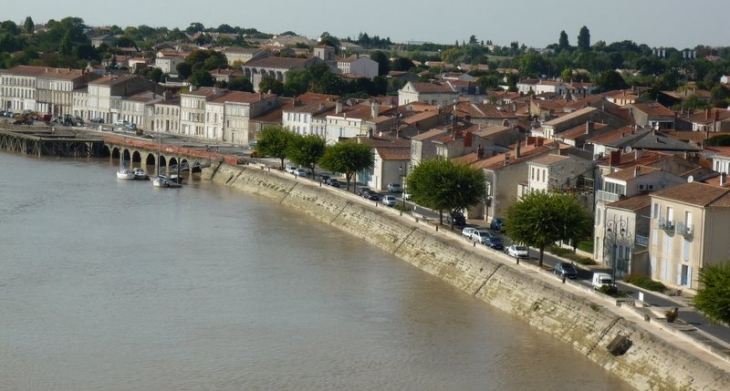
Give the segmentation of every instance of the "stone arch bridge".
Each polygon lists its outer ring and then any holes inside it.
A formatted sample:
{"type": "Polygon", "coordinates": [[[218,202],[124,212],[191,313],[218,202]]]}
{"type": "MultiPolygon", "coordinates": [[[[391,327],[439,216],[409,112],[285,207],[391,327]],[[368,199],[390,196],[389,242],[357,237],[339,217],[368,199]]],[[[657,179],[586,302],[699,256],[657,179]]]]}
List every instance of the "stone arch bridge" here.
{"type": "MultiPolygon", "coordinates": [[[[203,168],[208,167],[212,164],[225,160],[223,155],[201,148],[163,144],[154,140],[134,137],[112,136],[105,136],[104,141],[104,147],[103,156],[109,156],[112,161],[122,159],[130,166],[147,168],[144,166],[158,168],[161,174],[168,174],[180,171],[183,175],[190,177],[193,173],[199,173],[203,168]]],[[[147,169],[150,175],[157,174],[153,170],[147,169]]]]}

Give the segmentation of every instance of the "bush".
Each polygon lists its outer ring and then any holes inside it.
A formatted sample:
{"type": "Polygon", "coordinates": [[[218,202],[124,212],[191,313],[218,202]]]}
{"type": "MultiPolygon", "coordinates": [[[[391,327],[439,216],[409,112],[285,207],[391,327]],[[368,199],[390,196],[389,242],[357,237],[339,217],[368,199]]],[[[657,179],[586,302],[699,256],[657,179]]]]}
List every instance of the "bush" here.
{"type": "Polygon", "coordinates": [[[597,263],[591,258],[580,256],[575,253],[570,249],[557,246],[550,246],[545,250],[556,256],[569,259],[582,265],[594,265],[597,263]]]}
{"type": "Polygon", "coordinates": [[[623,281],[630,284],[646,289],[650,291],[660,292],[664,292],[667,288],[664,284],[658,281],[653,280],[641,274],[636,273],[632,273],[624,276],[623,281]]]}

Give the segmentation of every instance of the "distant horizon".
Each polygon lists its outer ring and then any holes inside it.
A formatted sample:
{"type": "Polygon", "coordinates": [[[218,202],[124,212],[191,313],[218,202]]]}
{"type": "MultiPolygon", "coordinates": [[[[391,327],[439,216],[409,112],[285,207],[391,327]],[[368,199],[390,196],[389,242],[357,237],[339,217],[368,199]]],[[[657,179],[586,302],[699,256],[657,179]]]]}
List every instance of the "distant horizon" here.
{"type": "Polygon", "coordinates": [[[479,42],[492,41],[495,45],[506,46],[515,41],[528,47],[542,48],[558,42],[560,32],[565,30],[571,46],[576,46],[578,33],[583,25],[589,29],[591,46],[602,40],[608,44],[627,40],[654,48],[694,49],[698,46],[730,47],[730,30],[724,27],[727,23],[723,11],[727,4],[721,0],[696,0],[689,6],[685,0],[615,0],[611,3],[590,4],[577,0],[553,0],[549,6],[525,0],[513,0],[506,8],[502,2],[486,0],[466,0],[454,5],[431,1],[401,1],[373,0],[361,6],[344,8],[341,2],[333,0],[317,0],[310,2],[279,0],[275,11],[267,12],[267,7],[254,7],[257,3],[234,0],[218,0],[212,10],[207,6],[204,12],[190,12],[203,7],[194,0],[177,0],[174,7],[156,2],[133,0],[105,4],[101,7],[92,7],[82,0],[53,1],[49,0],[27,0],[23,6],[4,10],[3,20],[10,20],[21,25],[28,15],[38,24],[70,17],[78,17],[91,27],[116,26],[123,28],[142,26],[185,30],[191,23],[201,23],[207,28],[216,28],[223,24],[244,28],[253,28],[263,33],[277,35],[289,31],[315,40],[325,32],[340,39],[356,39],[362,33],[390,40],[394,43],[423,42],[445,45],[467,42],[473,34],[479,42]]]}

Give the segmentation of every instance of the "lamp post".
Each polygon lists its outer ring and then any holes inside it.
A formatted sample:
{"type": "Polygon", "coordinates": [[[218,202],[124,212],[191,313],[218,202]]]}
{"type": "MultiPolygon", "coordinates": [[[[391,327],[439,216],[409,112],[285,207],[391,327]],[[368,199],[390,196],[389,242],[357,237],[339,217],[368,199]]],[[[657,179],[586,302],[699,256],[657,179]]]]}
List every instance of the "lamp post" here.
{"type": "Polygon", "coordinates": [[[399,168],[399,170],[404,173],[402,175],[401,173],[402,179],[402,195],[401,193],[402,199],[402,206],[405,211],[406,205],[406,201],[405,197],[406,191],[406,178],[408,174],[408,163],[406,162],[407,163],[402,163],[399,168]]]}
{"type": "Polygon", "coordinates": [[[611,219],[606,221],[605,225],[604,242],[604,264],[608,262],[605,261],[606,256],[610,256],[610,260],[612,269],[612,276],[615,286],[618,264],[621,254],[617,254],[620,249],[629,248],[631,247],[627,245],[631,236],[629,231],[628,220],[621,217],[617,220],[615,216],[611,219]]]}

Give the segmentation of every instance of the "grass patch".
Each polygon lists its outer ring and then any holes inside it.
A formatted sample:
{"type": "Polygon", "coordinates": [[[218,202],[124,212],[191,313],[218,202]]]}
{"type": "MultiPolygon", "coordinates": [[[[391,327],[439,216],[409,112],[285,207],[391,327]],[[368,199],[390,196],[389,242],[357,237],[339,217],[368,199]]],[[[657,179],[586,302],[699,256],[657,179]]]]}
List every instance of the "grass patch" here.
{"type": "Polygon", "coordinates": [[[591,240],[585,240],[587,241],[583,241],[579,242],[577,247],[579,250],[587,252],[592,254],[594,251],[594,242],[591,240]]]}
{"type": "Polygon", "coordinates": [[[594,265],[597,263],[592,258],[581,256],[575,253],[570,249],[557,246],[549,246],[546,251],[556,256],[569,259],[573,261],[582,265],[594,265]]]}
{"type": "Polygon", "coordinates": [[[624,276],[623,281],[630,284],[643,288],[650,291],[661,292],[666,291],[667,287],[662,283],[658,281],[653,280],[650,278],[638,273],[632,273],[624,276]]]}

